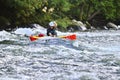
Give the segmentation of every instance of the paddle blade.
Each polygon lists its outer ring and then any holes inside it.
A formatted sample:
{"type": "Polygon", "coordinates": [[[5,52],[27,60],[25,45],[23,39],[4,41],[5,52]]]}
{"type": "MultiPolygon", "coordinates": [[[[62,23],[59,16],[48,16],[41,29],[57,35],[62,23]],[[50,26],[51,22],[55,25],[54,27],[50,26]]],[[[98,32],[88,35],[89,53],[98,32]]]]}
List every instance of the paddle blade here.
{"type": "Polygon", "coordinates": [[[38,39],[40,37],[36,36],[31,36],[29,37],[31,41],[34,41],[38,39]]]}
{"type": "Polygon", "coordinates": [[[63,38],[71,40],[76,40],[76,35],[74,34],[72,35],[70,35],[62,37],[63,38]]]}

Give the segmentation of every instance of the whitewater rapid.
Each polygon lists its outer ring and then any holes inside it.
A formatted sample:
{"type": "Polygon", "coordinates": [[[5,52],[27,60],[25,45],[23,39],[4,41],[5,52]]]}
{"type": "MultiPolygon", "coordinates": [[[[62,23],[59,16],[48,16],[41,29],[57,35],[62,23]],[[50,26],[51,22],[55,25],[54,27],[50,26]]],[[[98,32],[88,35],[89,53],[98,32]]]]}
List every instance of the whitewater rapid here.
{"type": "Polygon", "coordinates": [[[46,33],[46,29],[41,27],[37,28],[33,28],[35,29],[27,28],[20,28],[14,31],[10,32],[4,31],[0,31],[0,80],[120,80],[120,37],[119,30],[99,30],[88,32],[76,32],[72,33],[68,32],[63,32],[57,31],[59,36],[60,35],[64,35],[75,34],[77,35],[77,39],[74,41],[65,40],[59,39],[54,42],[47,42],[40,40],[33,42],[30,41],[28,36],[40,33],[46,33]]]}

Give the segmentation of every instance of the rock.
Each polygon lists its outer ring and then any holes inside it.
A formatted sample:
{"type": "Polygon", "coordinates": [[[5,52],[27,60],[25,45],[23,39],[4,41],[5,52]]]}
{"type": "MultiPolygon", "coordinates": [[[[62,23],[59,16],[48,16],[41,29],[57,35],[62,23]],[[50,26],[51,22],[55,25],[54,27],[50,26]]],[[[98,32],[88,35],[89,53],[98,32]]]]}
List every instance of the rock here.
{"type": "Polygon", "coordinates": [[[118,29],[118,26],[111,22],[110,21],[107,25],[107,28],[111,28],[118,29]]]}
{"type": "Polygon", "coordinates": [[[118,25],[118,29],[120,29],[120,25],[118,25]]]}
{"type": "Polygon", "coordinates": [[[83,31],[87,30],[86,25],[85,27],[85,23],[84,25],[81,21],[72,20],[74,25],[76,25],[78,28],[78,30],[83,30],[83,31]],[[80,28],[79,29],[79,27],[80,27],[80,28]]]}
{"type": "Polygon", "coordinates": [[[85,25],[87,29],[92,29],[92,28],[91,24],[87,21],[86,20],[85,25]]]}
{"type": "Polygon", "coordinates": [[[88,29],[84,26],[80,26],[83,31],[84,31],[88,29]]]}
{"type": "Polygon", "coordinates": [[[107,30],[109,29],[105,26],[103,26],[105,30],[107,30]]]}
{"type": "Polygon", "coordinates": [[[81,29],[79,26],[75,25],[69,25],[68,27],[67,25],[67,30],[71,32],[76,31],[82,30],[81,29]]]}

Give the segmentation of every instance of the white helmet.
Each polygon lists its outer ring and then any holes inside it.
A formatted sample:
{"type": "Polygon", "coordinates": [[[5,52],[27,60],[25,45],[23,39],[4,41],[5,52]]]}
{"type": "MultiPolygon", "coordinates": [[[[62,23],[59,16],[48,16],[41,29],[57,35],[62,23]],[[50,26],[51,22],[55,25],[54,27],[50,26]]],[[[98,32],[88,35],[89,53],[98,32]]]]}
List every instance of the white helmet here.
{"type": "Polygon", "coordinates": [[[51,21],[49,24],[49,26],[57,26],[57,23],[55,21],[51,21]]]}

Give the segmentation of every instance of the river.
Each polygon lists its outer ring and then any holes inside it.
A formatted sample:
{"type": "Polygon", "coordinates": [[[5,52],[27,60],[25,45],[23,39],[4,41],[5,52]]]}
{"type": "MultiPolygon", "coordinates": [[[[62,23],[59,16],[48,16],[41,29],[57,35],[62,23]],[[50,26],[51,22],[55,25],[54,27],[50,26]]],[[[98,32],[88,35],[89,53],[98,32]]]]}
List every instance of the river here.
{"type": "MultiPolygon", "coordinates": [[[[41,40],[37,40],[33,42],[30,41],[28,37],[25,36],[20,34],[16,34],[19,30],[17,31],[10,32],[4,31],[0,31],[0,80],[120,80],[120,30],[99,30],[84,32],[77,32],[71,33],[67,32],[67,33],[63,32],[59,32],[60,35],[76,34],[78,38],[74,41],[64,40],[60,39],[53,42],[52,41],[48,42],[41,40]]],[[[44,32],[44,30],[36,30],[34,29],[35,32],[38,31],[44,32]]],[[[21,31],[19,32],[24,33],[27,31],[21,31]]],[[[32,31],[31,29],[29,32],[32,31]]]]}

